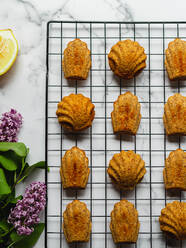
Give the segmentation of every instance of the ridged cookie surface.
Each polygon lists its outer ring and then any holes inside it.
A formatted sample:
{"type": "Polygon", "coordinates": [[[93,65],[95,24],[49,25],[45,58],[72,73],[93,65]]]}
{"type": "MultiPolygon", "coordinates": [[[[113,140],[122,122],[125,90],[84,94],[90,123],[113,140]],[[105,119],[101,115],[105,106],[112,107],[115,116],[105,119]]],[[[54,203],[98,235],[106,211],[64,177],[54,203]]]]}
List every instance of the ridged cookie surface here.
{"type": "Polygon", "coordinates": [[[87,128],[91,126],[94,118],[95,113],[94,108],[95,107],[92,103],[90,99],[91,98],[86,97],[81,94],[71,94],[68,96],[63,97],[62,101],[58,103],[56,114],[58,118],[59,123],[66,129],[70,131],[80,131],[87,128]]]}
{"type": "Polygon", "coordinates": [[[172,135],[177,134],[182,135],[186,135],[186,97],[181,95],[180,93],[175,93],[174,95],[169,97],[167,102],[164,106],[164,113],[163,120],[167,135],[172,135]]]}
{"type": "Polygon", "coordinates": [[[159,218],[160,225],[160,229],[166,233],[167,234],[179,240],[183,240],[186,239],[186,203],[184,202],[173,201],[172,203],[168,203],[165,208],[164,207],[161,211],[161,215],[159,218]]]}
{"type": "Polygon", "coordinates": [[[65,78],[71,80],[73,79],[78,80],[83,80],[87,79],[88,75],[91,65],[90,51],[87,46],[87,44],[79,39],[76,39],[68,43],[67,47],[64,51],[64,55],[63,59],[62,64],[63,69],[65,78]]]}
{"type": "Polygon", "coordinates": [[[73,201],[67,205],[66,209],[63,214],[63,229],[65,237],[68,243],[77,242],[88,242],[90,237],[91,229],[91,225],[92,227],[90,216],[90,212],[87,208],[86,204],[77,200],[73,201]]]}
{"type": "Polygon", "coordinates": [[[142,71],[146,66],[146,59],[147,57],[145,53],[144,54],[144,49],[138,42],[129,40],[124,40],[116,43],[111,49],[109,54],[108,55],[108,59],[111,70],[118,76],[121,78],[126,79],[131,79],[136,75],[142,71]]]}
{"type": "Polygon", "coordinates": [[[165,58],[165,66],[170,80],[182,80],[186,79],[186,41],[176,38],[176,39],[168,44],[168,47],[165,52],[166,57],[165,58]]]}
{"type": "Polygon", "coordinates": [[[62,159],[62,164],[60,170],[61,177],[64,190],[65,189],[69,188],[76,189],[81,188],[85,188],[87,184],[90,171],[88,167],[88,159],[86,156],[85,152],[77,147],[72,147],[70,150],[66,151],[66,152],[62,159]]]}
{"type": "Polygon", "coordinates": [[[143,178],[146,172],[145,166],[145,162],[144,162],[139,154],[136,154],[132,151],[121,151],[120,153],[114,154],[114,155],[110,161],[109,166],[107,171],[112,181],[119,189],[126,190],[132,190],[143,178]]]}
{"type": "Polygon", "coordinates": [[[165,184],[166,189],[173,189],[186,190],[186,151],[185,153],[182,149],[178,149],[176,150],[171,152],[165,162],[165,167],[163,171],[164,182],[165,184]]]}
{"type": "Polygon", "coordinates": [[[140,225],[138,218],[138,212],[135,208],[133,204],[126,200],[120,200],[122,201],[115,203],[114,208],[111,213],[111,218],[110,227],[112,234],[113,239],[115,243],[132,243],[137,242],[140,225]]]}
{"type": "Polygon", "coordinates": [[[112,122],[114,133],[121,132],[130,134],[135,135],[137,132],[140,122],[141,118],[140,107],[141,109],[137,96],[135,96],[130,92],[126,92],[118,97],[118,98],[114,103],[114,109],[111,114],[112,122]]]}

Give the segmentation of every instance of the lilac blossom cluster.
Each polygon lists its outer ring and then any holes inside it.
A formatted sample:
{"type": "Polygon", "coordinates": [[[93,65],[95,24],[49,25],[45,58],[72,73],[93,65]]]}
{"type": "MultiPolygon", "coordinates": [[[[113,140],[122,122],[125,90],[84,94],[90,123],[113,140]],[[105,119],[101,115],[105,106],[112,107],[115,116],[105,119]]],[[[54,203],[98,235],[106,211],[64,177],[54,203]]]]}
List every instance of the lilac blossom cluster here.
{"type": "Polygon", "coordinates": [[[40,182],[33,182],[26,188],[25,193],[22,200],[19,200],[16,205],[14,209],[11,209],[10,216],[9,214],[8,221],[9,223],[13,224],[19,236],[20,235],[30,235],[34,230],[34,225],[39,223],[40,222],[39,213],[45,208],[46,202],[46,186],[44,183],[40,182]]]}
{"type": "Polygon", "coordinates": [[[22,118],[21,114],[16,111],[15,109],[11,109],[10,112],[7,112],[3,113],[1,118],[0,119],[0,142],[17,142],[17,135],[22,124],[22,118]]]}

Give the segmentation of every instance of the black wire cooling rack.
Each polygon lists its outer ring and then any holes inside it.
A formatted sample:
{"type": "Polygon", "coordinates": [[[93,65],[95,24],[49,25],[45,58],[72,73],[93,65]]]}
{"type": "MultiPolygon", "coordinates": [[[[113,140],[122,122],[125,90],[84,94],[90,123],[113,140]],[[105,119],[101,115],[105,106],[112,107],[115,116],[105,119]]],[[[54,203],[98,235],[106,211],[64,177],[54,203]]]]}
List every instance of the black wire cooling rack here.
{"type": "Polygon", "coordinates": [[[168,156],[169,152],[178,148],[186,149],[185,137],[174,137],[168,138],[165,134],[162,121],[163,107],[168,97],[176,92],[186,93],[185,81],[169,82],[164,66],[164,52],[169,42],[178,37],[186,39],[186,22],[85,22],[63,21],[50,21],[47,25],[47,46],[46,63],[47,67],[46,78],[46,160],[51,172],[46,173],[46,180],[48,196],[48,202],[45,217],[46,226],[45,231],[45,247],[49,248],[53,247],[60,248],[68,247],[63,234],[62,225],[62,214],[67,204],[75,199],[83,200],[90,210],[93,225],[90,240],[87,244],[75,244],[71,247],[97,247],[108,248],[115,247],[111,235],[109,226],[110,220],[110,213],[115,203],[124,197],[134,203],[139,213],[139,218],[141,225],[137,244],[120,245],[119,247],[153,248],[172,247],[186,247],[186,243],[167,239],[163,235],[159,228],[158,218],[161,210],[167,202],[175,200],[186,201],[186,196],[184,192],[172,195],[164,189],[162,173],[164,165],[164,159],[168,156]],[[133,150],[141,155],[146,163],[147,173],[141,183],[131,192],[119,192],[114,189],[107,175],[107,166],[114,153],[129,149],[133,150]],[[90,98],[95,106],[96,115],[92,127],[88,130],[76,134],[68,133],[59,127],[55,113],[59,101],[66,95],[72,93],[82,93],[90,98]],[[110,49],[118,40],[129,39],[138,41],[145,49],[147,56],[147,66],[141,74],[132,80],[128,81],[118,80],[109,69],[107,58],[110,49]],[[84,191],[64,191],[61,185],[59,173],[60,161],[66,150],[75,145],[83,149],[89,158],[90,174],[88,185],[84,191]],[[117,136],[113,134],[110,115],[114,102],[120,94],[129,90],[137,95],[141,105],[142,119],[137,135],[133,137],[126,135],[117,136]],[[92,67],[87,80],[83,82],[67,82],[64,78],[61,63],[64,50],[68,42],[75,38],[79,38],[86,42],[91,52],[92,67]]]}

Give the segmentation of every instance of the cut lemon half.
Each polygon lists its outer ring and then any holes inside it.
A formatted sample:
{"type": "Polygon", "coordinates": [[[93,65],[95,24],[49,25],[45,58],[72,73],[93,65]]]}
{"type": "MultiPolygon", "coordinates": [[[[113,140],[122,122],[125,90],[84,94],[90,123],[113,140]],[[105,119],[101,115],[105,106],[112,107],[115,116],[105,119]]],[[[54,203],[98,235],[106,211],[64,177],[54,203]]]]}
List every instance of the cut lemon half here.
{"type": "Polygon", "coordinates": [[[12,30],[8,29],[4,30],[0,30],[0,75],[2,75],[8,71],[11,68],[15,61],[17,56],[18,50],[18,45],[17,41],[14,36],[12,30]]]}

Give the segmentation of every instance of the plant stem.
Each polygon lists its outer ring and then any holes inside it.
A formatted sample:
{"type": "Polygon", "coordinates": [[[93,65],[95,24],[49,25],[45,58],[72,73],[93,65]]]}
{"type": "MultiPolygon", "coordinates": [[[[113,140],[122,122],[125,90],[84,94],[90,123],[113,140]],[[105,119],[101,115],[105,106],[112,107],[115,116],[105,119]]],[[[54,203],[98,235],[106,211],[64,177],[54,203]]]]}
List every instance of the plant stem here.
{"type": "Polygon", "coordinates": [[[9,202],[5,203],[2,207],[3,210],[9,203],[7,203],[9,202]]]}
{"type": "Polygon", "coordinates": [[[13,226],[8,232],[0,236],[3,237],[4,237],[11,232],[13,232],[11,231],[15,228],[13,226]]]}
{"type": "Polygon", "coordinates": [[[19,182],[20,184],[22,177],[21,179],[21,175],[25,167],[26,162],[25,161],[26,158],[22,158],[22,167],[20,172],[17,178],[16,177],[16,181],[12,187],[11,192],[12,192],[15,187],[19,182]]]}
{"type": "Polygon", "coordinates": [[[13,244],[17,243],[15,242],[11,243],[7,248],[11,248],[13,244]]]}

